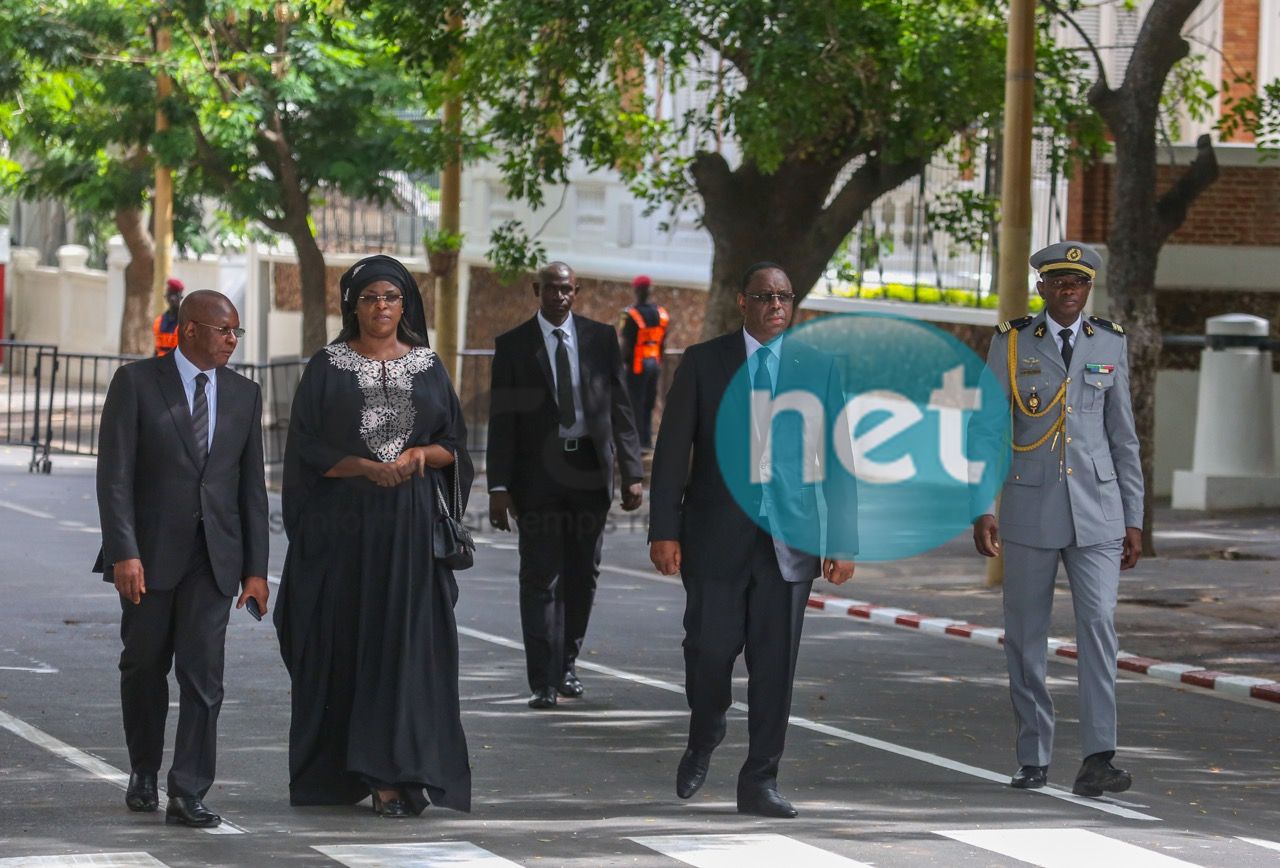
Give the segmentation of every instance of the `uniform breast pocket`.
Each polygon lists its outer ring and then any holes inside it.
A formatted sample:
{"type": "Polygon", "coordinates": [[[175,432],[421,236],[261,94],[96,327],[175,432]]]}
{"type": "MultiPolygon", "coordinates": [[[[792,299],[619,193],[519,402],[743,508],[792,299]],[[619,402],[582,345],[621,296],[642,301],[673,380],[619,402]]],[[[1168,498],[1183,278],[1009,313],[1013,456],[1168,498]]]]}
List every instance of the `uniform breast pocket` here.
{"type": "Polygon", "coordinates": [[[1084,410],[1088,412],[1100,412],[1104,409],[1107,393],[1114,385],[1115,378],[1114,374],[1085,373],[1083,377],[1085,393],[1084,410]]]}
{"type": "Polygon", "coordinates": [[[1044,465],[1038,462],[1014,459],[1005,481],[1001,500],[1000,519],[1002,524],[1035,526],[1039,524],[1040,516],[1041,487],[1044,479],[1044,465]]]}

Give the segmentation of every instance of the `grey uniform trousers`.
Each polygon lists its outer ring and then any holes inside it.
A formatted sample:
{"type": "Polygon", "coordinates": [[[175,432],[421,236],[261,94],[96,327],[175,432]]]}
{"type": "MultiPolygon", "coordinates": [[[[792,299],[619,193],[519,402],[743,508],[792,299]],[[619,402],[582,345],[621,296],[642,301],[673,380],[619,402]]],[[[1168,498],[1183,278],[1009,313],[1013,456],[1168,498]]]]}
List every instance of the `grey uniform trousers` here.
{"type": "Polygon", "coordinates": [[[1122,539],[1091,546],[1056,548],[1040,548],[1004,541],[1005,575],[1003,598],[1005,637],[1004,641],[1010,681],[1010,690],[1017,726],[1016,752],[1019,764],[1047,766],[1051,761],[1054,727],[1054,708],[1046,683],[1047,643],[1054,589],[1059,559],[1065,566],[1071,590],[1076,629],[1082,756],[1116,749],[1116,713],[1115,686],[1118,643],[1114,625],[1114,611],[1117,598],[1122,539]]]}

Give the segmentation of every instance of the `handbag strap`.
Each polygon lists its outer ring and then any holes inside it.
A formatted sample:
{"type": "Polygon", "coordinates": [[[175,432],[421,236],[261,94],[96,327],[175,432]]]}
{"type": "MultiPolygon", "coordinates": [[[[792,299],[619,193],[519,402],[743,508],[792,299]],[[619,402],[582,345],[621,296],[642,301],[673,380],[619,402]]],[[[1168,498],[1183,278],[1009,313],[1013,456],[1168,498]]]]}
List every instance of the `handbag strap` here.
{"type": "Polygon", "coordinates": [[[459,475],[457,467],[456,453],[455,460],[451,465],[452,476],[451,485],[453,496],[453,510],[451,510],[438,481],[435,487],[438,503],[443,514],[448,517],[460,520],[462,512],[462,504],[459,475]]]}

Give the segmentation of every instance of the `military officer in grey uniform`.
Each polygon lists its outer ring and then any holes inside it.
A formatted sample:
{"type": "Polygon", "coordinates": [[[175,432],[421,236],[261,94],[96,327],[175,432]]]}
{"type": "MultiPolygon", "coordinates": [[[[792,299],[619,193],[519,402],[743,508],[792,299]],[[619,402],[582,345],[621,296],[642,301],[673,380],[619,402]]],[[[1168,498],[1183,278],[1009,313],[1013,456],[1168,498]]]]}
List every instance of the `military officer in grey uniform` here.
{"type": "MultiPolygon", "coordinates": [[[[1118,645],[1113,619],[1120,570],[1134,567],[1140,555],[1143,517],[1143,480],[1130,396],[1126,337],[1121,326],[1083,312],[1101,260],[1096,251],[1081,243],[1068,241],[1045,247],[1029,259],[1039,273],[1038,292],[1045,301],[1044,312],[1000,324],[989,351],[988,366],[1002,384],[1011,404],[1012,458],[1000,500],[999,520],[989,503],[974,503],[974,542],[979,553],[994,558],[1003,548],[1005,563],[1003,591],[1006,654],[1017,729],[1016,751],[1020,768],[1010,782],[1016,788],[1040,788],[1046,783],[1054,732],[1054,709],[1046,683],[1047,642],[1055,580],[1060,559],[1067,572],[1075,615],[1083,763],[1072,788],[1075,794],[1092,797],[1128,790],[1132,781],[1130,774],[1111,765],[1116,746],[1115,676],[1118,645]]],[[[977,448],[1005,448],[999,432],[970,430],[970,441],[977,448]]]]}

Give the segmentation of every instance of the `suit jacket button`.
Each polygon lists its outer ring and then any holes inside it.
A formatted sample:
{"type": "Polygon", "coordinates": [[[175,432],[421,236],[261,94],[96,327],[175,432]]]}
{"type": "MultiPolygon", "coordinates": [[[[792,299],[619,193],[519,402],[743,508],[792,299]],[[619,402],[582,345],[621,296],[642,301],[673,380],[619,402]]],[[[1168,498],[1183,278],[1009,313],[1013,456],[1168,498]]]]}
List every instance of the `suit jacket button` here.
{"type": "Polygon", "coordinates": [[[202,519],[201,518],[201,513],[197,511],[193,513],[193,519],[198,520],[202,519]]]}

